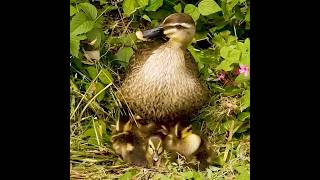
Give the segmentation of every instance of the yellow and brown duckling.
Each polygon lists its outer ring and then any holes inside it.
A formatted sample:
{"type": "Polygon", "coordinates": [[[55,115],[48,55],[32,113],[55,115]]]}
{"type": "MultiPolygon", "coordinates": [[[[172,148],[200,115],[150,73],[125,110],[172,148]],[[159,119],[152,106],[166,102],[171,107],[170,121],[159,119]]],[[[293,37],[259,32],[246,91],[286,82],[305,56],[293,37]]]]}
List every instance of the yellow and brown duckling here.
{"type": "Polygon", "coordinates": [[[140,32],[141,39],[150,39],[156,36],[162,35],[169,39],[163,43],[162,42],[147,48],[138,50],[130,61],[127,74],[119,91],[119,98],[123,104],[128,104],[129,108],[136,114],[140,116],[149,123],[164,124],[162,125],[173,126],[178,122],[188,118],[192,114],[196,112],[207,102],[208,96],[208,89],[200,80],[197,66],[192,56],[186,48],[191,42],[195,34],[195,23],[189,15],[182,13],[176,13],[167,17],[160,26],[154,29],[140,32]]]}
{"type": "Polygon", "coordinates": [[[113,148],[115,151],[125,162],[137,165],[138,166],[147,167],[148,162],[145,156],[144,144],[144,140],[136,133],[132,130],[132,124],[130,120],[126,121],[123,120],[125,119],[119,119],[116,124],[116,127],[112,134],[112,138],[111,139],[113,148]]]}
{"type": "Polygon", "coordinates": [[[169,132],[165,127],[163,132],[167,135],[164,140],[164,146],[167,151],[171,152],[172,157],[176,160],[178,156],[177,152],[178,153],[186,158],[186,161],[192,164],[192,163],[197,165],[194,167],[199,167],[199,169],[204,169],[209,166],[213,162],[215,155],[212,149],[209,148],[209,143],[202,137],[192,132],[192,125],[187,126],[183,126],[178,122],[169,132]]]}
{"type": "Polygon", "coordinates": [[[144,125],[140,124],[136,124],[131,117],[128,121],[123,121],[123,118],[118,121],[116,125],[116,129],[113,134],[112,139],[113,147],[116,153],[121,156],[124,161],[130,163],[134,164],[138,166],[146,167],[159,166],[161,158],[163,151],[163,140],[164,136],[161,131],[157,131],[157,126],[153,123],[148,124],[144,125]]]}

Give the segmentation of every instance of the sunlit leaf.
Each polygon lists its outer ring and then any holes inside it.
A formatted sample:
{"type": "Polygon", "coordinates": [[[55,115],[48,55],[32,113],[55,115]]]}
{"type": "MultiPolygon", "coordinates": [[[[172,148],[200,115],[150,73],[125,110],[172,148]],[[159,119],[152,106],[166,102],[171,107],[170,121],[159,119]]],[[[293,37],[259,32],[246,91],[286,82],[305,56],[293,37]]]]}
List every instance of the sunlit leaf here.
{"type": "Polygon", "coordinates": [[[88,19],[86,15],[82,12],[80,12],[76,14],[72,19],[70,23],[70,32],[72,32],[82,24],[87,21],[88,21],[88,19]]]}
{"type": "Polygon", "coordinates": [[[155,11],[160,7],[163,5],[163,0],[150,0],[149,2],[149,6],[147,6],[145,10],[148,11],[155,11]]]}
{"type": "Polygon", "coordinates": [[[100,71],[102,71],[98,78],[99,78],[99,79],[103,84],[107,85],[113,82],[113,78],[111,74],[108,70],[109,69],[104,68],[100,71]]]}
{"type": "Polygon", "coordinates": [[[144,15],[143,14],[142,18],[150,22],[151,22],[151,19],[148,17],[150,16],[144,15]]]}
{"type": "Polygon", "coordinates": [[[71,6],[70,7],[70,17],[74,15],[77,11],[75,7],[71,6]]]}
{"type": "Polygon", "coordinates": [[[213,0],[202,0],[198,5],[199,12],[204,16],[207,16],[214,13],[218,12],[222,10],[218,4],[213,0]]]}
{"type": "Polygon", "coordinates": [[[182,8],[181,3],[179,3],[173,7],[175,11],[180,13],[181,11],[182,13],[182,8]]]}
{"type": "Polygon", "coordinates": [[[88,3],[81,3],[77,5],[79,6],[78,7],[84,11],[87,16],[91,18],[91,20],[95,20],[95,19],[97,16],[97,9],[92,4],[88,3]]]}
{"type": "Polygon", "coordinates": [[[197,7],[192,4],[187,4],[184,9],[184,13],[188,14],[192,17],[194,21],[197,21],[199,19],[200,13],[197,7]]]}
{"type": "Polygon", "coordinates": [[[246,90],[244,96],[242,96],[240,100],[241,104],[241,108],[240,106],[241,111],[245,110],[246,108],[250,107],[250,90],[246,90]]]}
{"type": "Polygon", "coordinates": [[[71,34],[76,35],[82,34],[90,31],[94,26],[94,22],[92,21],[87,21],[83,23],[75,29],[75,30],[71,32],[71,34]]]}

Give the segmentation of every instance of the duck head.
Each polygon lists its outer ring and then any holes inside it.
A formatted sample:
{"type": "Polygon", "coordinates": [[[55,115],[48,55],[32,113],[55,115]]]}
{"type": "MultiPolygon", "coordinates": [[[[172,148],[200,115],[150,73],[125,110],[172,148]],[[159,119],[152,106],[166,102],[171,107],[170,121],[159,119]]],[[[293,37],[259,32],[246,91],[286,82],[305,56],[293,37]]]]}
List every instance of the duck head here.
{"type": "Polygon", "coordinates": [[[159,27],[141,32],[140,31],[136,33],[138,38],[143,40],[150,39],[155,37],[164,36],[168,38],[169,38],[169,43],[181,47],[186,47],[192,40],[195,34],[195,23],[191,16],[187,14],[183,13],[176,13],[170,15],[164,19],[164,20],[159,27]]]}

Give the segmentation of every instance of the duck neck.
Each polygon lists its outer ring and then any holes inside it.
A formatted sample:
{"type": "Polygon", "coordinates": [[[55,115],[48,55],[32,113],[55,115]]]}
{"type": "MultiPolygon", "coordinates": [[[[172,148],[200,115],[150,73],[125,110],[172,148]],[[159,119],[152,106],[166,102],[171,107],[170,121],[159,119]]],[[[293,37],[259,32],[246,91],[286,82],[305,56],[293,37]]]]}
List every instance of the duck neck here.
{"type": "Polygon", "coordinates": [[[187,44],[179,41],[173,40],[175,39],[171,39],[168,41],[168,45],[176,48],[185,49],[187,48],[187,44]]]}

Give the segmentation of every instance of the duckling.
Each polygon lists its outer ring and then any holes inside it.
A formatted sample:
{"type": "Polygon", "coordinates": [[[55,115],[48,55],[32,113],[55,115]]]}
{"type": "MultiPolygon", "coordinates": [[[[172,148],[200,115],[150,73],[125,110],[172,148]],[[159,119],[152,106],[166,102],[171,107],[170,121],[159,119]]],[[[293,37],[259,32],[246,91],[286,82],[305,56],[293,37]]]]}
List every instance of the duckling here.
{"type": "Polygon", "coordinates": [[[182,126],[178,123],[177,123],[173,129],[169,132],[165,130],[165,134],[167,134],[164,141],[165,146],[164,144],[166,150],[172,153],[172,157],[177,160],[177,152],[185,157],[187,162],[191,163],[191,164],[196,162],[198,167],[202,170],[209,166],[213,161],[215,156],[213,152],[209,147],[208,142],[202,137],[196,134],[192,133],[192,125],[186,126],[188,127],[182,126]]]}
{"type": "Polygon", "coordinates": [[[195,23],[189,15],[182,13],[177,13],[171,15],[166,18],[159,27],[148,31],[140,32],[140,38],[145,39],[150,39],[160,35],[165,36],[168,40],[164,42],[157,43],[151,42],[152,46],[138,50],[130,61],[128,70],[125,78],[118,92],[118,97],[123,104],[127,104],[134,113],[140,116],[149,123],[152,122],[170,126],[174,126],[178,121],[182,121],[200,109],[208,101],[208,88],[200,81],[198,68],[192,56],[186,48],[191,42],[195,34],[195,23]]]}
{"type": "Polygon", "coordinates": [[[116,125],[116,129],[113,131],[111,140],[113,148],[118,155],[126,162],[134,164],[138,166],[145,167],[147,167],[148,162],[145,156],[144,142],[142,138],[138,135],[135,132],[131,131],[132,127],[132,123],[129,119],[126,123],[123,118],[122,118],[117,121],[116,125]]]}
{"type": "MultiPolygon", "coordinates": [[[[156,130],[159,128],[153,123],[143,125],[141,124],[136,124],[131,117],[128,121],[124,122],[122,117],[116,124],[116,128],[113,134],[112,138],[113,148],[115,149],[116,153],[120,155],[126,162],[135,164],[139,166],[146,167],[159,166],[162,153],[163,153],[163,144],[162,144],[164,136],[163,136],[162,132],[156,130]]],[[[135,118],[139,120],[141,118],[137,117],[135,118]]]]}
{"type": "Polygon", "coordinates": [[[161,162],[161,158],[164,151],[163,144],[163,138],[158,135],[153,135],[148,138],[148,140],[146,156],[148,163],[151,166],[149,167],[156,166],[160,166],[161,162]]]}

